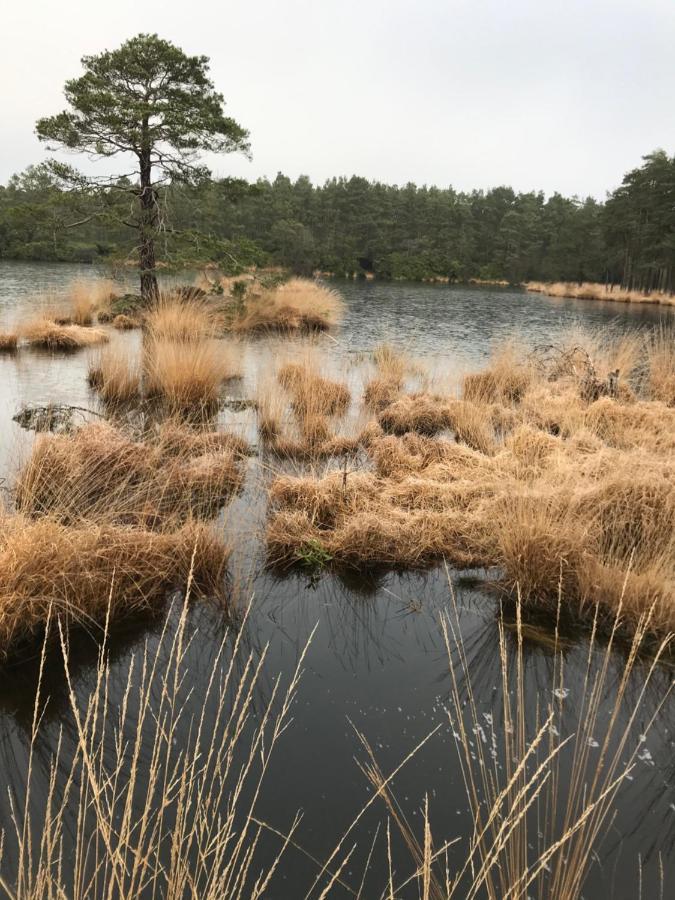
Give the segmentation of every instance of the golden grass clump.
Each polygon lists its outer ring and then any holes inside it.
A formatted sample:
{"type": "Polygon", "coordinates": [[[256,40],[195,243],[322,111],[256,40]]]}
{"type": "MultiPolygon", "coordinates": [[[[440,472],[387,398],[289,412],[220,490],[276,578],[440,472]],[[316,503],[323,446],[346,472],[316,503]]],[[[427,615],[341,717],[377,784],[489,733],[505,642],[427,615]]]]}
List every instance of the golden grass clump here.
{"type": "Polygon", "coordinates": [[[336,326],[342,318],[343,302],[338,293],[313,280],[298,278],[293,278],[277,287],[259,292],[250,291],[244,301],[242,311],[236,314],[232,324],[233,330],[239,332],[300,332],[324,331],[336,326]]]}
{"type": "Polygon", "coordinates": [[[113,281],[106,279],[77,280],[72,283],[62,296],[52,299],[52,313],[47,315],[58,325],[76,325],[84,327],[92,325],[96,313],[100,313],[103,321],[110,307],[111,302],[117,294],[117,286],[113,281]]]}
{"type": "Polygon", "coordinates": [[[20,329],[20,337],[30,345],[35,347],[52,351],[72,351],[105,343],[109,340],[108,334],[102,330],[73,324],[69,325],[59,325],[55,322],[45,317],[41,317],[24,324],[20,329]]]}
{"type": "Polygon", "coordinates": [[[88,380],[91,387],[96,389],[104,402],[109,404],[128,403],[138,399],[141,391],[141,368],[137,359],[126,348],[117,345],[105,347],[89,364],[88,380]]]}
{"type": "Polygon", "coordinates": [[[0,353],[12,353],[16,351],[18,347],[18,338],[17,334],[8,332],[0,331],[0,353]]]}
{"type": "Polygon", "coordinates": [[[442,398],[430,396],[426,394],[403,395],[381,411],[377,418],[378,423],[388,433],[402,435],[408,432],[414,432],[425,435],[434,435],[453,426],[453,419],[447,402],[442,398]]]}
{"type": "Polygon", "coordinates": [[[300,414],[310,414],[331,416],[344,414],[348,408],[351,400],[350,392],[344,384],[322,377],[312,370],[311,366],[294,363],[288,363],[280,368],[278,372],[279,383],[291,394],[293,409],[300,414]]]}
{"type": "Polygon", "coordinates": [[[376,375],[367,382],[364,389],[364,400],[366,407],[376,412],[380,412],[397,398],[403,388],[405,375],[411,367],[410,361],[404,353],[385,343],[377,347],[372,355],[373,361],[377,369],[376,375]]]}
{"type": "Polygon", "coordinates": [[[178,296],[169,294],[161,296],[152,308],[145,314],[145,326],[150,336],[156,341],[192,342],[215,336],[218,330],[219,324],[215,310],[199,299],[184,299],[178,296]]]}
{"type": "Polygon", "coordinates": [[[489,366],[481,372],[469,374],[463,379],[463,396],[465,400],[481,403],[496,404],[518,403],[536,377],[533,367],[520,359],[514,347],[507,345],[494,356],[489,366]]]}
{"type": "Polygon", "coordinates": [[[228,557],[227,548],[207,526],[191,523],[172,533],[163,533],[88,523],[82,527],[69,527],[49,517],[30,522],[19,516],[4,516],[0,535],[0,656],[5,657],[18,646],[42,633],[49,617],[89,627],[93,624],[103,625],[109,612],[115,618],[163,601],[170,587],[184,587],[190,574],[195,585],[208,594],[221,594],[228,557]]]}
{"type": "Polygon", "coordinates": [[[639,447],[660,452],[675,450],[675,410],[658,401],[645,401],[626,405],[604,396],[587,407],[584,417],[584,424],[589,431],[597,436],[608,446],[628,450],[639,447]]]}
{"type": "Polygon", "coordinates": [[[172,412],[195,412],[215,409],[219,401],[222,384],[228,379],[237,376],[236,359],[231,347],[223,341],[210,340],[186,341],[149,337],[145,341],[143,362],[144,376],[143,380],[145,397],[161,399],[172,412]]]}
{"type": "Polygon", "coordinates": [[[131,330],[139,327],[139,322],[135,319],[124,314],[117,314],[112,320],[112,327],[119,331],[131,330]]]}
{"type": "Polygon", "coordinates": [[[196,457],[223,452],[229,452],[242,459],[249,453],[249,446],[246,440],[240,436],[229,432],[214,431],[187,427],[179,421],[167,420],[160,425],[156,433],[155,440],[158,447],[163,456],[191,456],[196,457]]]}
{"type": "Polygon", "coordinates": [[[132,525],[144,528],[169,529],[191,518],[208,518],[214,515],[243,482],[243,445],[239,439],[185,429],[182,436],[178,425],[166,426],[146,441],[134,441],[121,430],[106,424],[95,423],[83,427],[71,435],[41,435],[35,443],[29,460],[19,475],[16,487],[16,505],[21,514],[32,517],[48,515],[68,525],[90,522],[132,525]]]}
{"type": "Polygon", "coordinates": [[[278,370],[276,379],[266,378],[258,384],[256,402],[259,435],[266,449],[280,458],[308,461],[356,453],[360,444],[358,437],[336,434],[334,419],[344,416],[352,402],[349,389],[342,383],[319,375],[311,362],[285,364],[278,370]]]}

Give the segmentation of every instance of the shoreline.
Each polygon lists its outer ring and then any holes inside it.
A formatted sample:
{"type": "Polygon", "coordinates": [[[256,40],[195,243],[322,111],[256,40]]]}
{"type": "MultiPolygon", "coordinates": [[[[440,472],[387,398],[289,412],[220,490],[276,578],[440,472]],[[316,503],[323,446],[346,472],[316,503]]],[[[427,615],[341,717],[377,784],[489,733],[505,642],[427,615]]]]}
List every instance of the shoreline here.
{"type": "Polygon", "coordinates": [[[572,282],[527,282],[522,285],[526,291],[533,293],[541,293],[547,296],[569,299],[592,300],[627,303],[668,306],[675,307],[675,294],[664,292],[653,292],[649,293],[624,289],[617,286],[608,288],[604,284],[585,282],[579,284],[572,282]]]}

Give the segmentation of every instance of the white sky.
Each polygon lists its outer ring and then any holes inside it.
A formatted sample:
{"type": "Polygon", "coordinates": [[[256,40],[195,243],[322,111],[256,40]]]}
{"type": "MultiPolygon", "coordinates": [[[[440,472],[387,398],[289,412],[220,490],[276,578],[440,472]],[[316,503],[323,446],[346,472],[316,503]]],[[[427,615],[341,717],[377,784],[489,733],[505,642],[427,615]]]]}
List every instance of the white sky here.
{"type": "Polygon", "coordinates": [[[451,184],[460,189],[508,184],[519,190],[540,189],[602,198],[644,154],[658,147],[675,150],[674,82],[675,78],[675,0],[349,0],[111,0],[1,0],[0,182],[47,154],[34,135],[35,119],[63,109],[63,81],[80,73],[79,57],[113,47],[140,31],[155,31],[190,52],[208,54],[216,87],[226,96],[228,113],[251,131],[253,162],[232,155],[210,160],[215,174],[248,177],[306,174],[319,183],[329,176],[355,174],[392,183],[451,184]]]}

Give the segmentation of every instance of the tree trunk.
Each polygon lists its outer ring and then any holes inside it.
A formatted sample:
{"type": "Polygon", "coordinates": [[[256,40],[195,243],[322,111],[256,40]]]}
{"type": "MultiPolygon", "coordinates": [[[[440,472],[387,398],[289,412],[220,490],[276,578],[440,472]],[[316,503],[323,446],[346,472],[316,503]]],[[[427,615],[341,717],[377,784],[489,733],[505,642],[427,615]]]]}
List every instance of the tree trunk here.
{"type": "Polygon", "coordinates": [[[157,210],[156,195],[151,183],[151,170],[150,153],[143,152],[140,158],[140,188],[139,201],[140,205],[139,252],[141,294],[144,301],[151,302],[157,299],[158,293],[154,239],[157,225],[157,210]]]}

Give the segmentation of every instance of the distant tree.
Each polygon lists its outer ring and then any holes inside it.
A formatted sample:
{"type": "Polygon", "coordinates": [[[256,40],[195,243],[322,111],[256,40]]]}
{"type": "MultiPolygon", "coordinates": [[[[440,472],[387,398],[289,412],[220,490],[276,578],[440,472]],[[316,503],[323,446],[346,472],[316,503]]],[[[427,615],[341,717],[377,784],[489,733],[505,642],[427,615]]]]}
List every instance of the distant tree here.
{"type": "Polygon", "coordinates": [[[124,174],[133,181],[120,188],[120,175],[106,180],[84,178],[67,167],[52,165],[55,172],[79,185],[104,186],[126,192],[135,198],[134,211],[124,223],[138,230],[138,253],[142,294],[147,300],[157,294],[155,242],[159,230],[167,228],[160,201],[163,187],[181,182],[195,187],[210,177],[209,169],[198,161],[200,152],[226,153],[236,151],[248,152],[247,131],[223,113],[224,102],[208,76],[208,57],[188,56],[179,48],[155,35],[139,34],[115,50],[81,58],[85,74],[66,82],[64,93],[70,109],[38,121],[36,128],[39,140],[54,142],[55,146],[101,158],[130,155],[134,162],[134,171],[124,174]]]}

